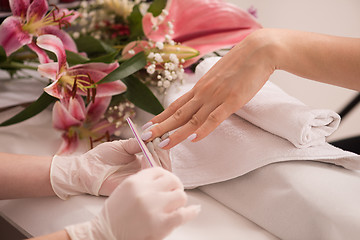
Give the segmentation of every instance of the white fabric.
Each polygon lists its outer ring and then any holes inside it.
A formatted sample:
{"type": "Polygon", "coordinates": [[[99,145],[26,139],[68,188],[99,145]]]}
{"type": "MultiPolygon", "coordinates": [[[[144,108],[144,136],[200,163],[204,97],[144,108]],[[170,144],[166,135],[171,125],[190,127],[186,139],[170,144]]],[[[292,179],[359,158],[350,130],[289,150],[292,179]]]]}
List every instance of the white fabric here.
{"type": "MultiPolygon", "coordinates": [[[[199,186],[223,181],[238,177],[260,167],[276,162],[295,160],[310,160],[328,162],[343,166],[350,169],[360,169],[360,156],[337,148],[325,142],[322,144],[305,148],[297,148],[287,140],[262,129],[245,120],[234,114],[233,114],[213,131],[210,135],[198,142],[194,143],[187,141],[181,143],[171,149],[170,154],[173,172],[182,180],[185,188],[193,188],[199,186]]],[[[298,138],[301,139],[302,129],[308,129],[306,120],[299,125],[296,109],[306,118],[313,115],[313,110],[306,110],[307,106],[299,108],[301,106],[295,99],[293,104],[295,114],[287,117],[286,113],[280,116],[276,114],[271,121],[276,121],[276,115],[280,118],[278,121],[285,131],[290,133],[297,130],[298,138]],[[295,129],[291,127],[294,122],[297,126],[295,129]]],[[[169,90],[165,104],[169,104],[190,89],[202,75],[197,70],[204,71],[204,66],[208,68],[207,61],[203,65],[199,65],[193,78],[189,78],[187,83],[179,86],[175,86],[169,90]]],[[[283,105],[292,104],[285,97],[283,105]]],[[[258,119],[267,119],[264,112],[258,119]]],[[[281,109],[279,97],[276,107],[281,109]]],[[[325,131],[318,131],[318,133],[322,133],[324,138],[325,131]]],[[[265,101],[268,99],[259,98],[265,101]]],[[[271,90],[276,89],[271,86],[271,90]]],[[[285,94],[280,91],[280,95],[285,94]]]]}
{"type": "Polygon", "coordinates": [[[72,240],[113,240],[118,239],[141,240],[149,239],[156,240],[161,240],[170,233],[173,229],[197,216],[200,210],[199,205],[193,205],[185,207],[187,200],[187,196],[180,181],[176,176],[161,168],[149,168],[129,177],[121,184],[105,202],[103,209],[92,221],[67,227],[65,228],[72,240]]]}
{"type": "Polygon", "coordinates": [[[281,239],[294,240],[337,240],[341,239],[352,240],[359,240],[360,232],[360,173],[329,164],[310,161],[291,161],[293,162],[274,163],[232,180],[207,186],[200,187],[200,190],[267,230],[281,239]]]}
{"type": "Polygon", "coordinates": [[[73,195],[77,195],[87,193],[98,196],[99,194],[104,195],[109,195],[116,186],[128,176],[133,174],[141,169],[140,159],[134,154],[141,151],[135,138],[127,140],[123,140],[103,143],[91,150],[81,155],[75,156],[61,156],[55,155],[53,158],[50,171],[50,178],[52,187],[57,196],[64,200],[73,195]]]}
{"type": "Polygon", "coordinates": [[[186,188],[192,188],[203,185],[224,181],[234,178],[271,163],[292,160],[310,160],[328,162],[343,166],[350,169],[360,169],[360,156],[353,153],[347,152],[333,146],[327,143],[319,146],[299,149],[295,147],[288,141],[261,129],[233,114],[226,120],[209,135],[200,141],[195,143],[186,141],[174,147],[170,151],[170,155],[172,162],[172,168],[174,173],[179,176],[186,188]]]}
{"type": "MultiPolygon", "coordinates": [[[[340,122],[340,116],[332,110],[314,108],[307,106],[299,100],[287,94],[274,84],[268,81],[260,91],[243,107],[236,112],[236,114],[257,126],[263,129],[288,140],[294,144],[297,148],[304,148],[324,144],[327,136],[331,135],[338,127],[340,122]]],[[[196,69],[196,77],[199,79],[221,58],[213,57],[204,60],[196,69]]]]}

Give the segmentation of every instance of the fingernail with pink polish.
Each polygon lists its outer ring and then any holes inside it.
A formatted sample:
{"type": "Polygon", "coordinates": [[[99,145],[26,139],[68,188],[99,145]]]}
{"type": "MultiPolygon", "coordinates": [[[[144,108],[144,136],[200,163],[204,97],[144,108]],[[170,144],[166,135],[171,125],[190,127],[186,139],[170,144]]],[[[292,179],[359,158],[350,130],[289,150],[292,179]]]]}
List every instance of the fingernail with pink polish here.
{"type": "Polygon", "coordinates": [[[164,139],[166,140],[161,141],[158,145],[158,147],[162,148],[168,145],[170,141],[170,139],[168,138],[164,139]]]}
{"type": "Polygon", "coordinates": [[[152,124],[153,126],[153,122],[149,121],[151,122],[148,122],[142,126],[142,130],[144,130],[151,126],[152,124]]]}
{"type": "Polygon", "coordinates": [[[190,141],[194,140],[197,136],[197,135],[198,134],[194,133],[190,135],[190,137],[189,135],[187,139],[190,141]]]}
{"type": "Polygon", "coordinates": [[[147,132],[143,132],[141,136],[142,140],[146,141],[147,140],[152,136],[152,132],[150,131],[145,131],[147,132]]]}

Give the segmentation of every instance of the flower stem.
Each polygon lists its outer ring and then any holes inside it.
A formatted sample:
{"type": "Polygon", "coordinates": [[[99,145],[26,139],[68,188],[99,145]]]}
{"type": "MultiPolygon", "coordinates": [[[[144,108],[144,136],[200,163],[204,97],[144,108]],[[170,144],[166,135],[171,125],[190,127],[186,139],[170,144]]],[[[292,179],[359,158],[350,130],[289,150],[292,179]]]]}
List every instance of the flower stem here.
{"type": "Polygon", "coordinates": [[[32,66],[16,62],[9,62],[11,63],[3,62],[5,63],[0,63],[0,69],[25,69],[34,70],[36,71],[38,67],[36,66],[32,66]]]}

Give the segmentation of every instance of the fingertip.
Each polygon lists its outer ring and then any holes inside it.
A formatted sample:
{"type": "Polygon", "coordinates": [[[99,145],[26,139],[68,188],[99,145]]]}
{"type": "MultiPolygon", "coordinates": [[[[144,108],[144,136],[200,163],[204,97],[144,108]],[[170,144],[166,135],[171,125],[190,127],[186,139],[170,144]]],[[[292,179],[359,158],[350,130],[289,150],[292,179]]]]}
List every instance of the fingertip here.
{"type": "Polygon", "coordinates": [[[198,134],[194,133],[187,137],[187,140],[193,142],[193,139],[194,141],[197,137],[197,135],[198,134]]]}

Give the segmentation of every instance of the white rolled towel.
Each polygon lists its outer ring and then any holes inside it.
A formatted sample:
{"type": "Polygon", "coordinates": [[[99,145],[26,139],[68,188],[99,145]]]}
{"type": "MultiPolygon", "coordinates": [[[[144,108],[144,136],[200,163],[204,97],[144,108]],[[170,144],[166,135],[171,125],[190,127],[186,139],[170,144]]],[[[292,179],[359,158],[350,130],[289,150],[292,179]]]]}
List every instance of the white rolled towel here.
{"type": "MultiPolygon", "coordinates": [[[[235,114],[263,129],[274,134],[286,139],[299,148],[304,148],[324,144],[326,141],[326,137],[330,136],[338,127],[340,122],[340,116],[335,112],[331,110],[314,108],[306,105],[299,100],[289,95],[271,82],[267,82],[264,86],[245,106],[238,110],[235,114]]],[[[203,60],[196,69],[196,78],[200,79],[221,57],[214,57],[203,60]]]]}

